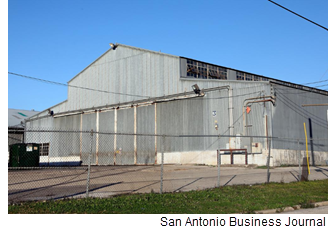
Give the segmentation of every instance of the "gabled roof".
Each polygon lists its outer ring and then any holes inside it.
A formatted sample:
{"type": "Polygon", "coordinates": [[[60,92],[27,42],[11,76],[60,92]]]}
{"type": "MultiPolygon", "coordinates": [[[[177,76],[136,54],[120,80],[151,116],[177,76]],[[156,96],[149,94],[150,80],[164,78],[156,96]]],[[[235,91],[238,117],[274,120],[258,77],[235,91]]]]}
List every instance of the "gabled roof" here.
{"type": "Polygon", "coordinates": [[[8,127],[23,128],[22,122],[24,122],[24,120],[40,112],[32,110],[10,109],[8,109],[8,127]]]}
{"type": "Polygon", "coordinates": [[[116,49],[116,48],[123,47],[127,48],[156,54],[161,55],[168,56],[176,58],[180,58],[192,60],[203,63],[228,69],[233,70],[237,72],[242,72],[248,74],[249,74],[262,78],[266,79],[266,81],[271,81],[269,82],[289,87],[307,91],[311,92],[320,93],[318,94],[328,95],[328,91],[320,89],[303,85],[293,83],[268,77],[261,75],[256,74],[243,71],[228,67],[218,65],[205,62],[189,58],[186,57],[173,55],[155,51],[139,48],[122,44],[120,44],[116,43],[115,45],[115,49],[111,48],[109,49],[94,61],[75,76],[69,81],[67,82],[69,83],[88,68],[106,54],[111,51],[116,49]]]}
{"type": "MultiPolygon", "coordinates": [[[[116,43],[115,45],[115,50],[117,47],[123,47],[127,48],[141,51],[146,52],[153,53],[161,55],[175,57],[175,58],[179,58],[179,56],[169,54],[155,51],[144,49],[136,47],[116,43]]],[[[113,50],[114,50],[113,48],[110,48],[90,64],[81,71],[71,79],[67,82],[69,83],[79,75],[96,62],[102,57],[109,52],[113,50]]]]}

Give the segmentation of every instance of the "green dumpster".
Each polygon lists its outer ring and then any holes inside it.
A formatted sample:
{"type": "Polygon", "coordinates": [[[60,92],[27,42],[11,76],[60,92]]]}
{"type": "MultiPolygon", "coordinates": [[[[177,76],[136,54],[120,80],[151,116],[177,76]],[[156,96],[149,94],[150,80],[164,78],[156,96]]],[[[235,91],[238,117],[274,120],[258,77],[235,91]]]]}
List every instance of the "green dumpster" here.
{"type": "Polygon", "coordinates": [[[9,163],[9,167],[39,167],[39,148],[40,150],[39,144],[33,143],[18,143],[16,144],[10,145],[9,163]]]}

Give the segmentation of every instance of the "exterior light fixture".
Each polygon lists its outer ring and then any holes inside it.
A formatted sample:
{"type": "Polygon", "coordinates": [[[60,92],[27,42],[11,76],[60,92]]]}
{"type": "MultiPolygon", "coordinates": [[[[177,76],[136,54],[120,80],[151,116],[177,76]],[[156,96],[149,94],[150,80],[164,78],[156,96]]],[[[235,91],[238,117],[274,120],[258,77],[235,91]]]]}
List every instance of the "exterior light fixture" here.
{"type": "Polygon", "coordinates": [[[117,47],[118,46],[112,43],[109,44],[114,51],[117,47]]]}
{"type": "Polygon", "coordinates": [[[50,109],[48,109],[48,113],[51,117],[52,116],[54,115],[54,111],[50,109]]]}
{"type": "Polygon", "coordinates": [[[205,95],[203,91],[201,90],[200,89],[198,85],[196,84],[191,86],[193,87],[192,88],[195,93],[196,94],[202,96],[204,96],[205,95]]]}

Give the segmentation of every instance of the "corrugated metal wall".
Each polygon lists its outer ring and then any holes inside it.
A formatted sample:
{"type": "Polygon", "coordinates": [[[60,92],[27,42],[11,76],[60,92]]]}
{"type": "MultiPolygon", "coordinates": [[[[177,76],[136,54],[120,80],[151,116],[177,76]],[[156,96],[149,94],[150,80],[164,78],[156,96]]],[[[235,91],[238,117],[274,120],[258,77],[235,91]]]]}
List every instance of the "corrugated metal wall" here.
{"type": "MultiPolygon", "coordinates": [[[[90,134],[82,134],[81,147],[81,159],[84,165],[88,163],[89,153],[92,152],[91,162],[92,164],[96,164],[96,136],[94,133],[92,137],[92,142],[90,134]],[[93,148],[90,150],[91,146],[93,148]]],[[[97,113],[91,113],[89,114],[83,114],[82,117],[82,130],[91,131],[91,130],[96,131],[97,131],[97,113]]]]}
{"type": "MultiPolygon", "coordinates": [[[[57,113],[88,108],[126,102],[148,98],[180,93],[190,91],[193,84],[197,83],[202,88],[211,88],[226,85],[233,83],[238,88],[244,87],[249,83],[246,81],[240,82],[224,80],[212,80],[181,78],[181,71],[186,71],[186,65],[180,66],[180,62],[185,59],[175,56],[136,48],[123,45],[119,45],[115,50],[109,50],[69,81],[69,85],[74,87],[68,87],[68,99],[50,109],[57,113]],[[93,90],[81,89],[83,88],[88,88],[93,90]]],[[[228,80],[237,73],[232,70],[228,70],[228,80]]],[[[251,82],[253,86],[262,85],[261,82],[251,82]]],[[[45,115],[47,111],[41,114],[45,115]]]]}
{"type": "MultiPolygon", "coordinates": [[[[88,131],[93,130],[100,133],[93,136],[92,152],[93,156],[91,160],[93,164],[152,164],[156,162],[156,153],[162,150],[161,140],[157,137],[126,135],[120,135],[120,133],[135,134],[184,135],[216,135],[243,134],[243,101],[248,98],[266,94],[270,91],[270,84],[251,82],[245,83],[230,84],[231,87],[210,90],[206,92],[206,96],[189,99],[158,103],[151,105],[117,109],[104,112],[97,112],[53,118],[51,117],[30,122],[28,126],[36,126],[41,127],[38,122],[42,121],[48,125],[52,120],[54,129],[74,129],[88,131]],[[82,118],[82,129],[80,128],[82,118]]],[[[198,137],[188,138],[166,137],[165,152],[214,151],[219,148],[227,148],[231,139],[227,137],[213,138],[198,137]]],[[[90,134],[75,135],[67,138],[72,140],[66,140],[50,145],[59,149],[57,153],[51,153],[56,156],[62,152],[70,151],[70,146],[75,153],[81,151],[83,163],[86,163],[90,152],[90,134]]],[[[265,130],[264,114],[270,114],[270,105],[257,104],[252,106],[252,110],[248,119],[248,124],[253,124],[249,134],[264,136],[265,130]]],[[[249,147],[250,141],[243,140],[243,145],[249,147]]],[[[183,83],[191,85],[196,82],[187,80],[183,83]]],[[[220,86],[227,86],[222,82],[220,86]]]]}
{"type": "MultiPolygon", "coordinates": [[[[49,153],[54,157],[60,157],[64,155],[68,157],[73,156],[80,156],[80,137],[78,133],[70,132],[53,133],[49,132],[49,138],[50,138],[48,142],[52,142],[49,146],[49,153]]],[[[80,128],[80,116],[76,115],[77,116],[69,116],[53,119],[53,129],[63,131],[67,130],[74,131],[78,131],[80,128]]]]}
{"type": "Polygon", "coordinates": [[[309,118],[312,122],[313,139],[322,139],[324,140],[314,142],[314,150],[319,151],[328,151],[328,126],[327,113],[328,109],[327,106],[316,106],[302,107],[303,104],[323,104],[328,102],[328,98],[327,96],[286,87],[274,85],[277,100],[276,105],[273,110],[273,135],[285,138],[290,138],[295,140],[283,141],[275,141],[273,145],[274,149],[292,149],[296,150],[300,147],[304,150],[305,144],[304,140],[301,141],[299,146],[295,139],[305,139],[304,127],[304,123],[306,124],[308,139],[310,139],[309,118]]]}
{"type": "MultiPolygon", "coordinates": [[[[54,140],[54,133],[50,132],[26,132],[24,137],[25,137],[24,143],[48,143],[54,140]]],[[[53,130],[54,120],[52,117],[46,117],[48,118],[43,118],[34,120],[32,121],[26,122],[25,129],[26,130],[41,130],[39,129],[46,130],[53,130]]],[[[52,148],[48,149],[51,150],[51,149],[52,148]]]]}
{"type": "MultiPolygon", "coordinates": [[[[156,148],[155,136],[145,136],[138,135],[136,138],[137,163],[138,164],[154,164],[156,156],[156,148]]],[[[145,106],[137,107],[136,114],[136,134],[155,134],[155,105],[145,106]]]]}
{"type": "Polygon", "coordinates": [[[116,147],[114,144],[115,139],[114,135],[105,133],[114,133],[115,131],[115,111],[109,111],[107,112],[100,112],[99,115],[99,132],[102,133],[98,135],[98,164],[102,164],[113,165],[115,161],[115,155],[116,147]]]}
{"type": "Polygon", "coordinates": [[[116,50],[110,50],[70,81],[68,85],[91,88],[97,90],[87,90],[73,87],[69,87],[68,94],[68,101],[66,107],[67,110],[74,110],[111,104],[126,102],[144,98],[161,96],[171,94],[178,93],[178,89],[177,85],[179,80],[179,57],[172,56],[165,54],[150,52],[140,49],[123,46],[119,46],[116,50]],[[121,93],[119,94],[109,93],[111,92],[121,93]]]}
{"type": "MultiPolygon", "coordinates": [[[[121,149],[119,153],[117,154],[116,159],[116,164],[134,164],[134,156],[135,152],[134,147],[134,135],[118,135],[117,138],[117,149],[121,149]]],[[[133,134],[134,132],[134,108],[129,108],[131,109],[121,109],[117,110],[117,133],[129,133],[133,134]]]]}
{"type": "MultiPolygon", "coordinates": [[[[162,130],[161,134],[204,135],[245,135],[244,124],[244,119],[248,120],[248,135],[263,136],[271,136],[271,113],[272,103],[261,103],[252,105],[252,111],[248,114],[243,115],[243,109],[246,99],[270,95],[270,87],[269,83],[245,82],[243,83],[230,83],[230,90],[232,90],[232,101],[229,105],[229,89],[223,89],[206,93],[206,97],[168,103],[158,104],[159,113],[158,118],[159,131],[162,130]],[[229,109],[232,111],[232,119],[230,122],[229,109]],[[217,123],[218,129],[214,128],[217,123]]],[[[166,142],[167,151],[185,151],[212,150],[228,148],[231,138],[223,137],[219,139],[213,138],[175,139],[166,141],[176,141],[171,144],[166,142]]],[[[240,148],[250,148],[251,142],[261,143],[262,147],[266,146],[266,139],[259,138],[255,139],[241,138],[240,148]]],[[[195,81],[185,80],[185,85],[191,86],[195,81]]],[[[221,86],[225,86],[225,82],[214,82],[214,84],[221,86]]],[[[211,85],[212,82],[205,82],[211,85]]],[[[200,85],[203,84],[196,82],[200,85]]]]}
{"type": "MultiPolygon", "coordinates": [[[[216,90],[207,90],[206,97],[159,103],[153,105],[96,113],[54,118],[50,117],[35,120],[27,123],[27,128],[43,127],[61,129],[75,128],[85,130],[100,131],[93,139],[92,150],[93,154],[92,163],[97,164],[144,164],[156,162],[156,153],[161,150],[161,141],[154,137],[105,134],[100,132],[119,133],[194,135],[238,135],[275,136],[289,138],[304,138],[303,121],[308,125],[308,117],[312,120],[314,138],[328,138],[327,123],[327,109],[323,107],[299,107],[305,103],[327,103],[327,96],[312,93],[276,85],[272,86],[269,82],[230,80],[236,78],[236,71],[228,69],[228,80],[214,80],[179,78],[186,69],[186,65],[180,66],[182,61],[179,57],[126,46],[120,44],[116,50],[110,50],[105,53],[70,81],[68,85],[93,89],[89,90],[73,87],[68,88],[68,100],[50,108],[56,113],[85,109],[91,109],[95,107],[134,101],[151,97],[157,97],[191,91],[191,86],[197,84],[202,89],[207,89],[228,86],[224,89],[216,90]],[[246,99],[262,97],[271,95],[275,92],[277,96],[276,107],[270,102],[254,103],[250,105],[251,111],[244,114],[246,99]]],[[[221,138],[166,138],[165,151],[170,152],[177,152],[211,150],[230,147],[232,142],[237,139],[220,137],[221,138]]],[[[59,155],[60,151],[73,149],[75,155],[79,148],[84,163],[89,153],[90,134],[82,134],[82,140],[71,136],[67,138],[74,140],[58,143],[69,147],[57,146],[59,151],[53,155],[59,155]]],[[[268,140],[263,138],[241,138],[239,147],[253,150],[252,144],[259,143],[261,147],[255,150],[268,149],[268,140]]],[[[287,141],[273,141],[272,146],[276,149],[297,149],[298,145],[287,141]]],[[[327,142],[315,142],[316,150],[327,150],[327,142]]],[[[49,141],[51,135],[43,137],[35,135],[30,141],[49,141]]],[[[47,115],[47,110],[37,116],[47,115]]]]}

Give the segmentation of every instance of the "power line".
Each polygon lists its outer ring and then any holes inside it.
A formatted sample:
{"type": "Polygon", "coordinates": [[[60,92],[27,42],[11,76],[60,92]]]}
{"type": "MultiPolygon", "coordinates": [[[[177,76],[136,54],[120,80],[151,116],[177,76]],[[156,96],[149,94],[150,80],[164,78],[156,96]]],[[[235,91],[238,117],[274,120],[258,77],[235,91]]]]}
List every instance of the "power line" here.
{"type": "MultiPolygon", "coordinates": [[[[81,89],[89,90],[99,92],[113,94],[125,95],[130,96],[141,97],[146,98],[150,98],[150,96],[145,96],[129,94],[115,92],[111,92],[107,91],[94,89],[90,88],[76,86],[62,83],[38,78],[24,75],[11,72],[8,72],[8,75],[9,74],[32,80],[40,81],[40,82],[52,84],[61,86],[70,87],[81,89]]],[[[262,91],[254,91],[256,92],[252,92],[243,94],[239,94],[231,96],[222,97],[214,98],[201,98],[204,99],[212,100],[216,99],[216,100],[229,98],[236,97],[244,96],[254,94],[261,92],[262,91]]],[[[258,87],[258,85],[256,86],[241,88],[244,89],[254,88],[258,87]]],[[[194,99],[198,99],[200,98],[196,98],[194,99]]]]}
{"type": "MultiPolygon", "coordinates": [[[[319,90],[323,92],[325,91],[325,88],[318,88],[320,87],[324,87],[328,85],[328,84],[319,85],[307,86],[304,85],[316,84],[324,82],[327,82],[328,80],[321,80],[323,81],[310,82],[301,84],[298,86],[305,86],[303,89],[301,88],[303,87],[291,88],[285,88],[283,89],[279,88],[279,90],[284,91],[284,94],[303,94],[307,93],[318,92],[315,90],[319,90]],[[295,91],[299,90],[297,91],[301,90],[303,91],[297,92],[295,91]],[[306,91],[305,89],[306,87],[306,91]]],[[[325,96],[325,93],[324,94],[325,96]]]]}
{"type": "Polygon", "coordinates": [[[325,27],[317,23],[313,22],[313,21],[298,14],[290,10],[285,7],[284,7],[281,5],[271,0],[267,0],[270,2],[290,12],[310,22],[328,31],[328,28],[325,27]]]}
{"type": "Polygon", "coordinates": [[[328,71],[328,67],[327,69],[320,79],[321,80],[325,75],[328,71]]]}
{"type": "MultiPolygon", "coordinates": [[[[328,79],[326,80],[318,81],[314,82],[306,83],[303,85],[307,85],[320,83],[328,81],[328,79]]],[[[327,70],[328,70],[328,69],[327,68],[327,70]]]]}
{"type": "Polygon", "coordinates": [[[125,57],[116,59],[115,60],[107,61],[102,62],[100,61],[98,62],[101,62],[102,63],[95,63],[99,60],[94,61],[91,65],[88,66],[90,67],[94,67],[102,65],[116,62],[129,59],[129,58],[133,58],[134,57],[143,55],[147,54],[145,51],[144,53],[140,53],[135,55],[125,57]]]}
{"type": "Polygon", "coordinates": [[[66,84],[53,81],[51,81],[34,77],[24,75],[11,72],[8,72],[8,74],[9,74],[25,78],[38,81],[45,83],[47,83],[62,86],[75,88],[87,90],[98,92],[106,93],[111,94],[123,95],[136,97],[149,98],[149,96],[145,96],[129,94],[124,93],[114,92],[107,91],[94,89],[92,88],[82,87],[66,84]]]}
{"type": "Polygon", "coordinates": [[[328,86],[328,84],[323,84],[325,85],[318,85],[314,87],[324,87],[328,86]]]}
{"type": "Polygon", "coordinates": [[[279,89],[275,89],[277,90],[277,94],[281,96],[279,101],[280,101],[285,104],[288,108],[292,110],[305,118],[312,117],[314,123],[315,123],[319,126],[324,128],[327,129],[326,124],[326,120],[321,118],[310,112],[299,107],[299,105],[290,99],[282,93],[279,92],[279,89]]]}
{"type": "MultiPolygon", "coordinates": [[[[318,121],[323,123],[324,125],[326,121],[326,120],[321,118],[310,112],[301,108],[300,105],[295,102],[283,93],[279,92],[281,91],[280,89],[276,89],[277,91],[277,95],[278,95],[282,96],[279,98],[283,99],[290,104],[289,106],[291,106],[295,108],[296,109],[297,109],[305,115],[309,115],[315,117],[315,118],[319,120],[318,121]]],[[[292,107],[288,107],[290,108],[292,107]]]]}
{"type": "MultiPolygon", "coordinates": [[[[307,119],[310,117],[305,113],[303,112],[298,109],[297,110],[294,106],[294,109],[292,104],[287,102],[288,101],[280,100],[280,102],[281,102],[287,106],[287,108],[291,109],[292,110],[296,113],[305,118],[307,119]]],[[[318,121],[317,121],[314,119],[311,121],[316,124],[320,127],[325,128],[323,129],[328,129],[326,126],[326,124],[323,124],[318,121]]],[[[312,118],[315,116],[311,116],[312,118]]]]}

